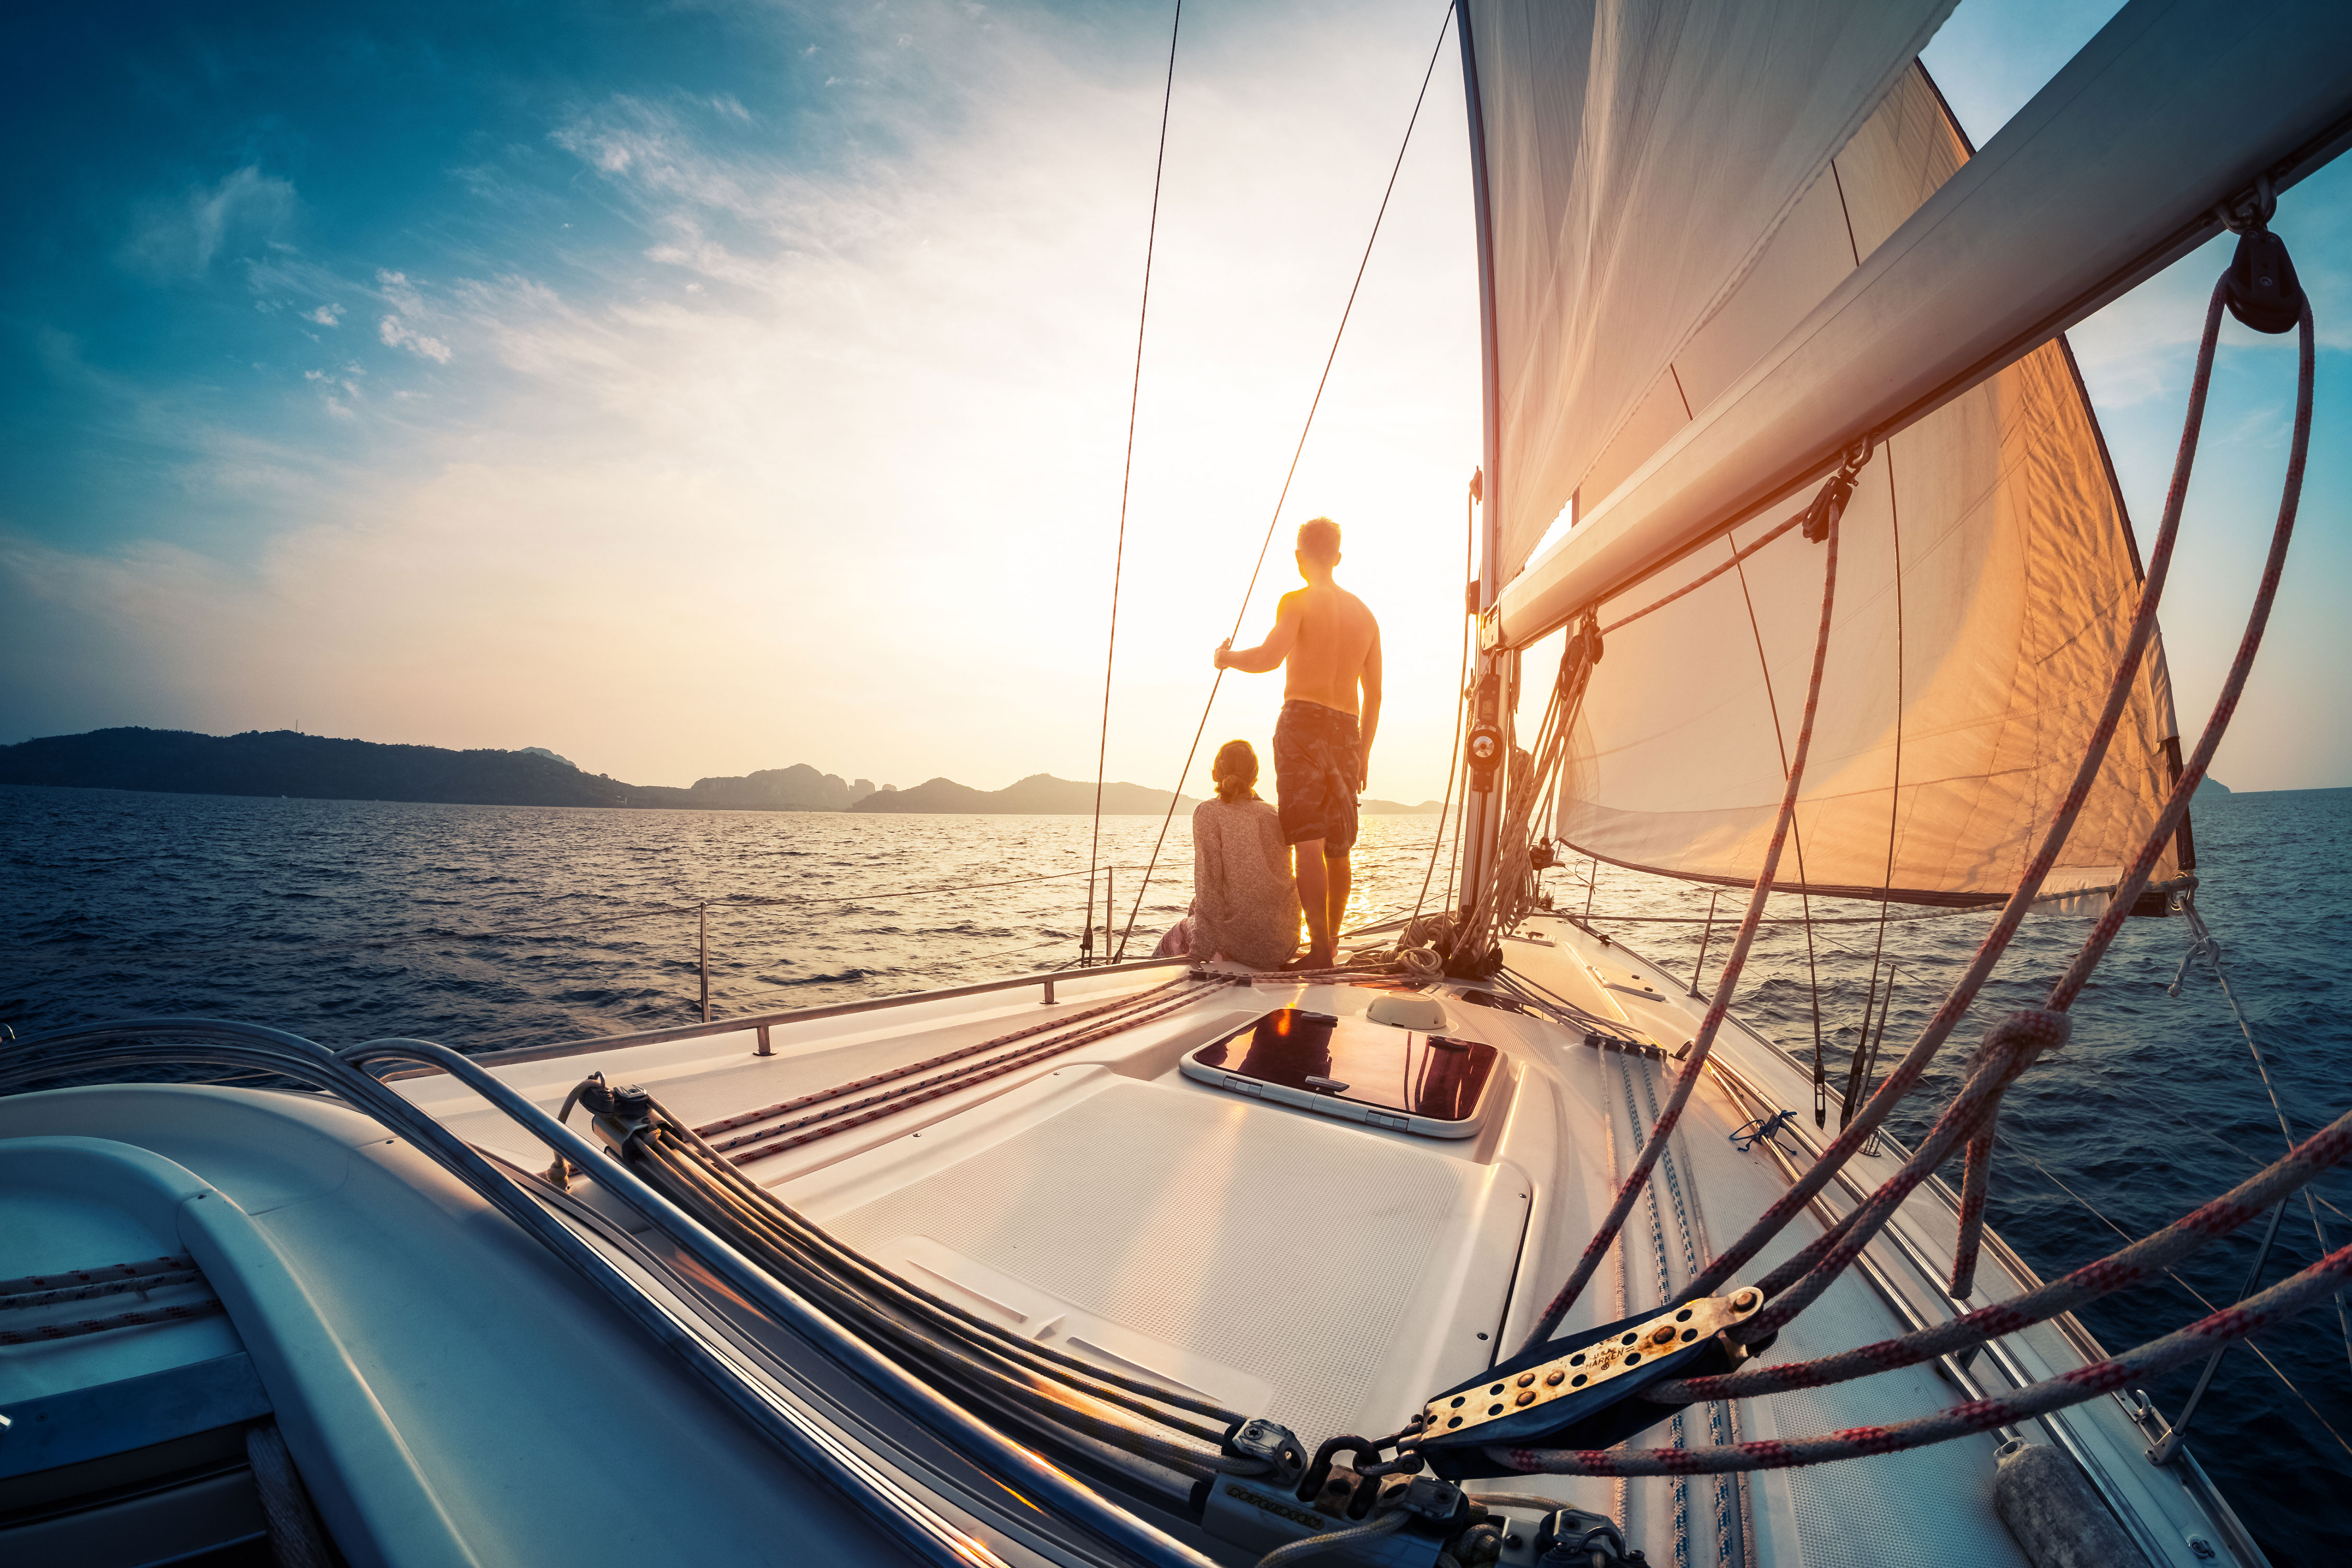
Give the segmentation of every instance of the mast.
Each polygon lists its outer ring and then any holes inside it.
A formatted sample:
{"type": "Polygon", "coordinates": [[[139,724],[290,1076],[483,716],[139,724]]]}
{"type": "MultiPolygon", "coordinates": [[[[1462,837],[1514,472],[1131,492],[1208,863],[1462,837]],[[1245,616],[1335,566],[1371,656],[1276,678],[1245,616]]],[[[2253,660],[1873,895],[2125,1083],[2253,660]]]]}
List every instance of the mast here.
{"type": "Polygon", "coordinates": [[[1483,437],[1479,490],[1479,576],[1465,587],[1468,611],[1482,616],[1480,648],[1473,665],[1474,707],[1465,739],[1468,782],[1463,811],[1461,879],[1456,896],[1457,909],[1467,910],[1493,871],[1501,812],[1500,776],[1507,752],[1506,659],[1487,647],[1486,619],[1501,595],[1500,502],[1504,483],[1500,457],[1499,364],[1491,208],[1484,121],[1468,0],[1455,0],[1454,7],[1468,119],[1481,313],[1483,437]]]}

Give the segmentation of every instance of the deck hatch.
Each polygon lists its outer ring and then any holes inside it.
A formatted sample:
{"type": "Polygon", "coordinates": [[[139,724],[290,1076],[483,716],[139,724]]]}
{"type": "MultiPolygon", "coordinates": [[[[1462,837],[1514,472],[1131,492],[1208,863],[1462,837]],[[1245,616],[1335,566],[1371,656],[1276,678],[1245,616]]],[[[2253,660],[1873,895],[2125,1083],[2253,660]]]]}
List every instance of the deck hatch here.
{"type": "Polygon", "coordinates": [[[1494,1047],[1484,1043],[1285,1006],[1187,1056],[1181,1064],[1184,1075],[1216,1088],[1379,1128],[1441,1138],[1471,1137],[1483,1125],[1499,1058],[1494,1047]]]}

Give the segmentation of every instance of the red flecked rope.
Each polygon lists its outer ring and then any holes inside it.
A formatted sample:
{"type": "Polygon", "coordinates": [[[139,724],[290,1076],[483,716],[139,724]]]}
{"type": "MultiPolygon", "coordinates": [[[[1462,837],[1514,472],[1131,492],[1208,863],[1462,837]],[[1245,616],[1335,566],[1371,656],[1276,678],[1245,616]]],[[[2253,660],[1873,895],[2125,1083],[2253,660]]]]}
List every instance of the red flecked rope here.
{"type": "Polygon", "coordinates": [[[107,1318],[45,1324],[29,1331],[0,1330],[0,1347],[58,1341],[124,1328],[164,1322],[194,1320],[222,1313],[226,1310],[215,1297],[197,1301],[123,1312],[107,1318]]]}
{"type": "Polygon", "coordinates": [[[106,1283],[143,1279],[164,1272],[184,1270],[194,1268],[194,1258],[184,1254],[130,1263],[111,1264],[89,1269],[64,1270],[0,1281],[0,1299],[106,1283]]]}
{"type": "Polygon", "coordinates": [[[23,1310],[135,1292],[143,1298],[150,1289],[201,1281],[203,1273],[192,1264],[185,1268],[113,1279],[89,1277],[90,1282],[19,1292],[0,1292],[0,1310],[23,1310]]]}
{"type": "MultiPolygon", "coordinates": [[[[1692,1296],[1714,1294],[1774,1237],[1872,1136],[1923,1075],[1970,1005],[2029,911],[2086,800],[2131,693],[2149,639],[2176,543],[2208,392],[2224,298],[2225,279],[2218,280],[2210,300],[2171,485],[2143,582],[2137,611],[2100,719],[2091,732],[2077,774],[1999,918],[1914,1045],[1857,1115],[1847,1121],[1839,1136],[1740,1238],[1717,1256],[1686,1290],[1692,1296]]],[[[2114,908],[2126,909],[2130,900],[2118,889],[2114,908]]]]}
{"type": "Polygon", "coordinates": [[[712,1145],[720,1152],[759,1144],[765,1145],[729,1158],[740,1166],[887,1117],[1181,1010],[1197,999],[1199,992],[1186,991],[1150,1010],[1121,1016],[1074,1035],[1053,1038],[1007,1055],[960,1068],[888,1091],[815,1113],[764,1131],[712,1145]]]}
{"type": "Polygon", "coordinates": [[[2009,1014],[1988,1029],[1971,1076],[1909,1159],[1846,1224],[1817,1238],[1757,1283],[1773,1302],[1732,1331],[1737,1339],[1748,1342],[1776,1331],[1818,1298],[1852,1262],[1903,1202],[1982,1121],[2009,1085],[2042,1055],[2063,1046],[2072,1025],[2066,1014],[2048,1011],[2021,1011],[2009,1014]]]}
{"type": "Polygon", "coordinates": [[[2269,1211],[2275,1203],[2352,1155],[2352,1111],[2348,1111],[2242,1184],[2155,1233],[2021,1296],[1981,1308],[1934,1327],[1809,1362],[1750,1368],[1726,1374],[1670,1381],[1645,1390],[1643,1396],[1664,1404],[1736,1399],[1824,1385],[1924,1362],[2017,1331],[2147,1279],[2269,1211]]]}
{"type": "Polygon", "coordinates": [[[1667,1102],[1602,1222],[1590,1240],[1570,1277],[1532,1327],[1521,1351],[1530,1350],[1549,1339],[1562,1317],[1575,1302],[1616,1237],[1694,1090],[1727,1010],[1765,908],[1793,819],[1813,731],[1825,668],[1835,596],[1839,545],[1838,519],[1829,517],[1822,610],[1805,706],[1774,829],[1747,910],[1706,1014],[1667,1102]]]}
{"type": "Polygon", "coordinates": [[[1965,1300],[1973,1293],[1974,1276],[1979,1254],[1984,1217],[1989,1196],[1989,1176],[1998,1122],[1999,1106],[1989,1107],[1979,1128],[1967,1142],[1954,1264],[1948,1286],[1948,1294],[1957,1300],[1965,1300]]]}
{"type": "Polygon", "coordinates": [[[1973,1293],[1974,1276],[1979,1254],[1985,1211],[1989,1197],[1989,1177],[2000,1109],[1997,1104],[1988,1109],[1979,1126],[1968,1141],[1959,1205],[1958,1235],[1953,1268],[1948,1286],[1948,1294],[1956,1300],[1965,1300],[1973,1293]]]}
{"type": "Polygon", "coordinates": [[[1190,974],[1083,1011],[1061,1014],[1035,1025],[934,1057],[762,1108],[722,1119],[695,1129],[696,1133],[707,1137],[778,1117],[806,1107],[914,1075],[1026,1038],[1146,1003],[1148,998],[1192,981],[1190,974]]]}
{"type": "Polygon", "coordinates": [[[2352,1270],[2352,1246],[2347,1246],[2263,1292],[2135,1350],[2045,1380],[2002,1398],[1972,1401],[1914,1421],[1843,1429],[1815,1436],[1694,1448],[1580,1450],[1488,1448],[1488,1456],[1522,1472],[1600,1476],[1681,1475],[1788,1468],[1896,1452],[2011,1426],[2135,1384],[2282,1321],[2331,1292],[2352,1270]]]}
{"type": "MultiPolygon", "coordinates": [[[[2250,677],[2283,573],[2298,511],[2311,429],[2315,377],[2314,322],[2306,299],[2299,321],[2297,407],[2282,498],[2263,572],[2240,645],[2208,722],[2153,828],[2066,972],[2052,988],[2046,1005],[2063,1011],[2078,996],[2149,879],[2156,863],[2173,837],[2226,731],[2250,677]]],[[[1969,1294],[1979,1247],[1994,1122],[1990,1114],[1969,1142],[1951,1294],[1963,1298],[1969,1294]]]]}

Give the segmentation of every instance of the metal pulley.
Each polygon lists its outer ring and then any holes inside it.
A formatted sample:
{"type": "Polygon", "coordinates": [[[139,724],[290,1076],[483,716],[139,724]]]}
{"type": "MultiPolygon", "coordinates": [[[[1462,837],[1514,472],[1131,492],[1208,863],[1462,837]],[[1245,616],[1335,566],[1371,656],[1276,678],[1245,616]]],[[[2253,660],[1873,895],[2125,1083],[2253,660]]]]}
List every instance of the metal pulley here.
{"type": "Polygon", "coordinates": [[[1471,731],[1466,750],[1470,777],[1470,788],[1476,793],[1490,793],[1495,786],[1496,775],[1503,757],[1504,742],[1500,729],[1482,724],[1471,731]]]}
{"type": "Polygon", "coordinates": [[[1473,705],[1473,722],[1465,747],[1470,792],[1481,794],[1491,793],[1496,787],[1496,777],[1506,755],[1506,742],[1500,721],[1500,690],[1503,683],[1498,672],[1490,670],[1478,680],[1473,705]]]}

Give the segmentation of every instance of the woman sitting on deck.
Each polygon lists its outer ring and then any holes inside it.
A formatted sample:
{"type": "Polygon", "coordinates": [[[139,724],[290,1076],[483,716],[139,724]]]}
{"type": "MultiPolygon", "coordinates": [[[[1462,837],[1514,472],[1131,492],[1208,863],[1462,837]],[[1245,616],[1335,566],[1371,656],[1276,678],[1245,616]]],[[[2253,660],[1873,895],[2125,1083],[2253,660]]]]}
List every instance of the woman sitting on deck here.
{"type": "Polygon", "coordinates": [[[1264,971],[1283,968],[1297,949],[1300,907],[1277,811],[1254,792],[1260,768],[1256,754],[1248,742],[1235,739],[1220,748],[1211,769],[1218,797],[1197,805],[1192,816],[1195,894],[1189,914],[1161,942],[1159,954],[1229,959],[1264,971]]]}

